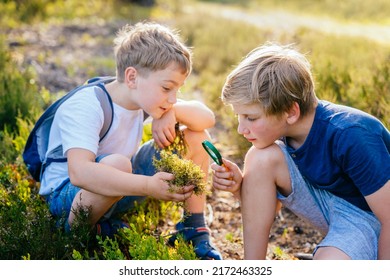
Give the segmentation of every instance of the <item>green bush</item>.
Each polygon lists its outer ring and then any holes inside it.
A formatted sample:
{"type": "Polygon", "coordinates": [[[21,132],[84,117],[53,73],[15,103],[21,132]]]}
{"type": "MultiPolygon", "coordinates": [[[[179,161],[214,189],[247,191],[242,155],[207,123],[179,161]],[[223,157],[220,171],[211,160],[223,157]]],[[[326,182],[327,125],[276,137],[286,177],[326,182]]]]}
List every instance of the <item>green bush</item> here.
{"type": "Polygon", "coordinates": [[[29,69],[24,69],[18,66],[15,61],[13,61],[10,51],[5,47],[4,43],[0,36],[0,131],[7,127],[12,131],[17,128],[17,117],[25,119],[31,118],[32,116],[36,115],[37,110],[41,110],[42,101],[32,73],[29,69]]]}
{"type": "Polygon", "coordinates": [[[19,0],[0,0],[0,6],[2,13],[3,18],[0,22],[5,25],[12,27],[20,22],[30,23],[34,20],[45,18],[47,13],[46,11],[46,7],[48,3],[53,2],[53,0],[31,0],[27,1],[19,0]]]}
{"type": "Polygon", "coordinates": [[[178,241],[175,247],[169,247],[166,243],[166,235],[157,227],[164,224],[168,217],[177,221],[179,213],[178,208],[172,203],[163,203],[151,199],[136,207],[125,216],[131,226],[130,229],[121,229],[117,237],[103,239],[95,235],[88,222],[89,209],[80,209],[76,214],[76,219],[70,233],[66,233],[59,227],[49,211],[46,203],[38,194],[38,187],[33,181],[29,180],[24,166],[12,164],[0,164],[0,259],[7,260],[30,259],[45,260],[54,259],[59,260],[82,259],[196,259],[193,248],[182,240],[178,241]]]}
{"type": "MultiPolygon", "coordinates": [[[[38,194],[39,185],[30,180],[20,156],[32,122],[41,111],[45,103],[34,82],[34,73],[12,60],[12,53],[0,38],[0,143],[0,253],[0,259],[196,259],[192,248],[180,239],[175,247],[167,247],[166,240],[169,236],[167,221],[177,222],[181,218],[178,204],[148,200],[125,215],[131,227],[122,231],[113,239],[96,238],[87,223],[88,211],[79,211],[77,222],[70,235],[58,229],[43,200],[38,194]]],[[[319,97],[359,108],[376,116],[388,126],[390,125],[390,70],[389,63],[390,51],[388,47],[357,38],[326,35],[313,30],[302,29],[290,34],[280,34],[243,23],[200,14],[194,16],[175,14],[175,19],[171,23],[180,30],[183,38],[188,38],[187,43],[194,48],[194,73],[190,77],[185,89],[197,93],[216,113],[218,130],[217,141],[229,150],[224,156],[242,159],[250,144],[236,132],[237,121],[230,107],[225,107],[220,100],[221,89],[227,75],[247,52],[271,39],[284,43],[295,43],[302,52],[307,53],[312,64],[316,83],[316,90],[319,97]]],[[[40,18],[54,16],[51,20],[80,18],[108,19],[118,3],[113,0],[106,1],[92,0],[80,5],[79,1],[44,0],[26,1],[0,1],[1,24],[8,27],[21,19],[32,20],[28,15],[33,9],[25,7],[18,10],[16,4],[33,6],[37,3],[46,3],[46,7],[36,6],[43,11],[37,13],[40,18]],[[95,9],[90,9],[91,2],[95,9]]],[[[120,2],[120,16],[127,14],[131,21],[154,14],[150,9],[139,10],[132,5],[127,6],[120,2]]],[[[381,5],[374,5],[362,11],[360,17],[356,8],[347,12],[346,5],[352,3],[348,0],[335,14],[345,14],[342,18],[349,18],[348,14],[365,19],[381,5]]],[[[316,4],[324,11],[331,10],[336,1],[321,1],[316,4]]],[[[314,1],[295,0],[302,4],[300,11],[304,11],[305,3],[314,1]]],[[[385,0],[381,0],[383,14],[387,11],[385,0]]],[[[287,1],[271,1],[285,6],[287,1]]],[[[105,62],[97,66],[105,64],[107,68],[112,67],[105,62]]],[[[218,2],[240,2],[227,0],[218,2]]]]}
{"type": "MultiPolygon", "coordinates": [[[[33,181],[29,180],[25,168],[15,164],[0,164],[0,259],[17,260],[22,258],[43,260],[54,259],[71,259],[73,249],[86,250],[91,242],[90,230],[85,218],[79,225],[75,227],[71,234],[66,234],[57,227],[55,221],[49,212],[46,204],[37,192],[37,187],[33,181]]],[[[79,219],[81,222],[81,215],[79,219]]]]}
{"type": "Polygon", "coordinates": [[[162,229],[163,221],[166,221],[168,217],[174,222],[178,222],[180,213],[178,205],[173,202],[162,202],[156,199],[148,198],[145,202],[135,207],[135,209],[126,215],[130,228],[122,230],[119,234],[121,243],[128,253],[130,259],[141,260],[191,260],[195,260],[196,256],[191,245],[188,244],[179,238],[174,247],[166,246],[167,238],[170,238],[170,231],[166,232],[162,229]]]}

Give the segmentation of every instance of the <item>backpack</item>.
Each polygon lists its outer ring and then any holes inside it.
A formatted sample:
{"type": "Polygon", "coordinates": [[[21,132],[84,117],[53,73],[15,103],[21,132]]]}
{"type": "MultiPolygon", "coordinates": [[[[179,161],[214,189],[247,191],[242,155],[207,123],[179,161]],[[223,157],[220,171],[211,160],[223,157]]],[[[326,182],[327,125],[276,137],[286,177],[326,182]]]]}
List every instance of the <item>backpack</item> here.
{"type": "Polygon", "coordinates": [[[113,106],[111,98],[103,85],[104,84],[113,81],[116,77],[97,77],[89,79],[85,84],[75,88],[49,106],[37,121],[28,138],[23,153],[23,159],[31,176],[39,183],[45,168],[52,162],[66,162],[67,158],[63,156],[62,145],[57,147],[46,156],[48,148],[48,142],[52,123],[56,112],[62,103],[81,90],[87,87],[92,87],[96,86],[95,92],[103,110],[104,114],[104,123],[100,133],[100,142],[106,136],[111,126],[113,118],[113,106]]]}

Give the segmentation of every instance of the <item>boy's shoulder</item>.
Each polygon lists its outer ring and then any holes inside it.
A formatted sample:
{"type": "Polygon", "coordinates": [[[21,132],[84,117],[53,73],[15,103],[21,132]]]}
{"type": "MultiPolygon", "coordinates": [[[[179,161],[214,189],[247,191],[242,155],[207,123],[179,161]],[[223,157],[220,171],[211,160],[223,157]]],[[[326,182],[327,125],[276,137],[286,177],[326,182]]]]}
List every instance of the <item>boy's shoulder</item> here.
{"type": "MultiPolygon", "coordinates": [[[[30,173],[36,181],[40,181],[41,174],[44,166],[55,161],[60,162],[66,160],[62,155],[62,147],[58,147],[48,153],[49,137],[53,122],[57,112],[64,108],[62,105],[76,96],[83,96],[86,92],[82,92],[87,88],[90,88],[100,104],[104,115],[104,123],[99,135],[101,140],[105,137],[112,124],[113,116],[113,104],[110,96],[104,87],[103,83],[113,79],[109,79],[94,79],[87,81],[87,83],[72,90],[48,107],[38,120],[29,135],[23,152],[23,159],[30,173]]],[[[76,107],[70,109],[70,114],[75,114],[77,110],[83,110],[84,108],[76,107]]]]}
{"type": "Polygon", "coordinates": [[[318,105],[316,112],[316,120],[321,121],[328,124],[335,129],[340,130],[344,130],[352,128],[357,128],[361,129],[370,130],[382,129],[383,125],[378,119],[371,115],[359,109],[343,105],[321,100],[318,105]]]}

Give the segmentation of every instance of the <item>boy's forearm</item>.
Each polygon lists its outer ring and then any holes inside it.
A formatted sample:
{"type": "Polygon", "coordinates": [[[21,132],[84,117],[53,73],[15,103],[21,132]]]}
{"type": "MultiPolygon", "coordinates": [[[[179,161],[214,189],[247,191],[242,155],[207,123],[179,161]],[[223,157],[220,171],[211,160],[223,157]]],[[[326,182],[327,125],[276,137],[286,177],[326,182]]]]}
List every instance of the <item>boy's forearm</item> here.
{"type": "Polygon", "coordinates": [[[147,176],[140,175],[124,172],[107,165],[96,163],[91,163],[86,166],[80,171],[81,175],[79,176],[73,176],[73,178],[81,178],[78,180],[74,179],[73,183],[88,191],[106,196],[127,196],[131,195],[138,196],[144,196],[149,195],[147,190],[148,180],[147,176]]]}
{"type": "Polygon", "coordinates": [[[202,103],[197,101],[183,101],[175,104],[174,107],[176,118],[178,122],[184,125],[189,129],[195,131],[201,131],[213,127],[215,124],[215,117],[213,112],[206,106],[202,103]]]}

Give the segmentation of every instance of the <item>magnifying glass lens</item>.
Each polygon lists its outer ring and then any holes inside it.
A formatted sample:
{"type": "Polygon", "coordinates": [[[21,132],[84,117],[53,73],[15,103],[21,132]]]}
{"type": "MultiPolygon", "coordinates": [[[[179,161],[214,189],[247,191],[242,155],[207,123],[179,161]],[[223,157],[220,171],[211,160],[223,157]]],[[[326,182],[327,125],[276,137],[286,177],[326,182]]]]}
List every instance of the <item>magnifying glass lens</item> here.
{"type": "Polygon", "coordinates": [[[206,148],[206,149],[210,156],[214,158],[215,156],[217,159],[217,156],[212,150],[207,147],[206,148]]]}
{"type": "Polygon", "coordinates": [[[221,155],[212,143],[206,140],[201,143],[206,151],[211,157],[218,165],[222,165],[223,164],[222,160],[222,156],[221,155]]]}

